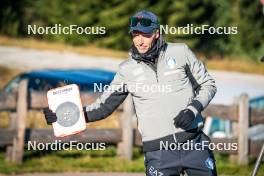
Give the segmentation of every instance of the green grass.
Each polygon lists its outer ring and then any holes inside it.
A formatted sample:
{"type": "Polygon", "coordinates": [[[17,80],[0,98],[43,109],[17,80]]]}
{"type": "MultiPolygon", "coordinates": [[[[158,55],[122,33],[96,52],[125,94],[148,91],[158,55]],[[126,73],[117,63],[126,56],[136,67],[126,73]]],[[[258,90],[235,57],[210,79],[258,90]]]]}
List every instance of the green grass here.
{"type": "Polygon", "coordinates": [[[133,154],[134,152],[133,160],[129,161],[116,157],[116,148],[112,146],[103,151],[79,151],[75,150],[71,151],[57,151],[50,153],[46,153],[34,151],[26,151],[24,157],[24,161],[22,165],[18,166],[8,163],[4,162],[4,158],[5,154],[3,150],[0,153],[0,173],[8,174],[19,173],[45,172],[111,172],[144,172],[143,157],[140,153],[140,149],[135,148],[133,154]]]}
{"type": "MultiPolygon", "coordinates": [[[[0,173],[7,174],[21,173],[44,172],[144,172],[144,161],[143,156],[139,148],[134,148],[133,153],[133,160],[129,161],[116,157],[116,148],[113,146],[109,146],[106,150],[102,151],[79,151],[75,150],[71,151],[42,152],[38,151],[26,151],[24,157],[24,161],[22,165],[18,166],[8,163],[4,162],[4,150],[1,150],[0,155],[0,173]]],[[[232,175],[243,176],[249,175],[253,169],[254,163],[252,159],[248,166],[240,166],[233,164],[228,161],[228,156],[226,155],[215,154],[217,162],[217,168],[219,175],[232,175]]],[[[262,166],[260,169],[259,176],[264,174],[264,169],[262,166]]]]}
{"type": "MultiPolygon", "coordinates": [[[[226,175],[235,176],[249,176],[253,170],[255,163],[255,159],[251,158],[249,162],[249,165],[241,166],[237,165],[234,163],[229,162],[228,157],[228,155],[221,155],[216,153],[215,155],[217,168],[218,174],[228,176],[226,175]]],[[[264,175],[264,170],[263,163],[258,173],[258,176],[264,175]]]]}

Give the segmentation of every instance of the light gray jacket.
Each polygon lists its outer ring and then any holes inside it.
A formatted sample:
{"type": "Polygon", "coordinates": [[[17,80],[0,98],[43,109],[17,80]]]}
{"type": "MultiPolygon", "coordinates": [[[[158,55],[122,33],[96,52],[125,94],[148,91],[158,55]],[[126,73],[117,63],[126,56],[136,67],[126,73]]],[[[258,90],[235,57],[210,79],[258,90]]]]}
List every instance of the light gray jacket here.
{"type": "Polygon", "coordinates": [[[138,128],[142,136],[143,144],[149,144],[147,148],[153,146],[153,141],[158,142],[162,140],[172,140],[168,138],[173,134],[173,141],[183,141],[194,136],[203,126],[203,119],[200,113],[209,103],[216,93],[216,88],[214,79],[210,76],[202,62],[198,60],[186,44],[180,43],[168,43],[166,49],[160,53],[157,63],[157,70],[154,69],[144,62],[140,62],[135,60],[131,57],[119,65],[119,69],[114,78],[108,91],[104,92],[101,97],[92,104],[85,107],[89,122],[103,119],[110,115],[124,100],[129,92],[132,96],[138,122],[138,128]],[[186,131],[175,127],[173,120],[179,112],[185,108],[189,108],[194,112],[196,116],[190,129],[186,131]]]}

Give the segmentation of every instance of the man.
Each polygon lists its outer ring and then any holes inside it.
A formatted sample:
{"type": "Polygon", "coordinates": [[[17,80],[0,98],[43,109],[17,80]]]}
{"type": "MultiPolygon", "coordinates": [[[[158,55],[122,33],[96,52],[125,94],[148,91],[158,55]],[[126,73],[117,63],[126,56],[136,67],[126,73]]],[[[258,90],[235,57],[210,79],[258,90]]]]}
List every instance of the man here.
{"type": "MultiPolygon", "coordinates": [[[[203,127],[203,119],[200,112],[205,108],[214,96],[216,92],[215,82],[209,74],[201,61],[197,60],[195,56],[189,48],[184,44],[180,43],[178,44],[166,43],[159,32],[159,23],[156,15],[148,11],[141,11],[134,15],[130,20],[130,28],[129,32],[133,41],[129,59],[120,64],[119,69],[110,85],[111,91],[106,91],[92,104],[84,107],[84,112],[87,118],[87,122],[97,121],[105,118],[111,114],[125,99],[130,92],[132,96],[138,122],[138,128],[142,136],[145,159],[146,175],[150,176],[157,175],[179,175],[184,172],[192,176],[202,176],[217,175],[216,170],[214,156],[207,146],[201,150],[189,149],[185,150],[182,145],[190,142],[197,144],[204,142],[209,142],[210,140],[201,130],[203,127]]],[[[56,115],[46,108],[44,111],[48,123],[56,122],[56,115]]]]}

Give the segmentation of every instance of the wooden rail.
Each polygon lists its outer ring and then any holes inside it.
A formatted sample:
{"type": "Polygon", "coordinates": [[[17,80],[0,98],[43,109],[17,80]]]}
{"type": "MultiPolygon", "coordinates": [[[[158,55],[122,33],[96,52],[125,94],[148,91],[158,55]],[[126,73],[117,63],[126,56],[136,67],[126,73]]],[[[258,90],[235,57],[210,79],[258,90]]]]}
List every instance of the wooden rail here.
{"type": "MultiPolygon", "coordinates": [[[[17,93],[9,94],[2,93],[0,96],[0,111],[10,111],[11,121],[9,129],[0,129],[0,146],[7,146],[6,160],[19,164],[21,164],[23,160],[23,151],[25,143],[30,140],[41,142],[50,142],[56,140],[51,129],[25,129],[25,119],[28,109],[34,109],[38,110],[47,106],[46,93],[32,91],[28,93],[27,86],[27,80],[21,80],[17,93]]],[[[236,138],[212,139],[212,143],[238,143],[238,151],[219,151],[219,152],[238,155],[238,164],[247,164],[249,155],[256,156],[264,141],[255,141],[249,140],[248,133],[248,128],[253,125],[264,123],[264,111],[254,109],[250,109],[248,104],[249,100],[247,95],[242,94],[232,106],[218,105],[209,105],[203,112],[204,117],[208,116],[231,120],[238,124],[238,130],[236,138]]],[[[134,145],[138,146],[142,145],[141,141],[141,137],[137,130],[133,130],[132,123],[132,117],[135,112],[132,103],[131,96],[130,95],[118,109],[118,111],[124,112],[120,118],[120,129],[88,129],[83,133],[62,139],[63,142],[72,140],[80,142],[100,142],[113,143],[118,145],[118,154],[122,157],[129,159],[132,159],[132,149],[134,145]]],[[[92,103],[100,94],[81,93],[83,105],[92,103]]]]}

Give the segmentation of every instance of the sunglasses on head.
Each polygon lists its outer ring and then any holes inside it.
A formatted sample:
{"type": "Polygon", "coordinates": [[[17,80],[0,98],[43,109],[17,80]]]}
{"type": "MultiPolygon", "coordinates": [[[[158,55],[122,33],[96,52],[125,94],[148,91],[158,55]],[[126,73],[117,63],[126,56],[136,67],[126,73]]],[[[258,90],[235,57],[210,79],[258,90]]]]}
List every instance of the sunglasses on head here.
{"type": "Polygon", "coordinates": [[[135,17],[131,17],[130,22],[130,26],[133,27],[137,26],[137,25],[139,22],[142,26],[146,27],[151,26],[152,23],[155,23],[150,20],[151,19],[145,18],[135,17]]]}

